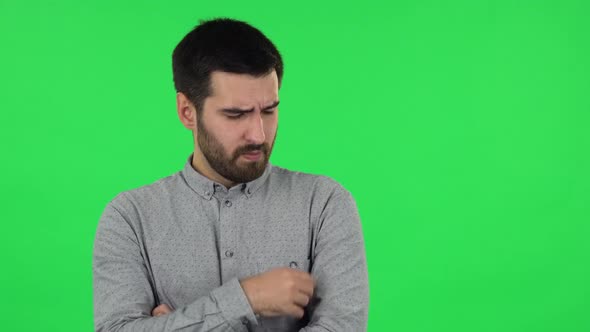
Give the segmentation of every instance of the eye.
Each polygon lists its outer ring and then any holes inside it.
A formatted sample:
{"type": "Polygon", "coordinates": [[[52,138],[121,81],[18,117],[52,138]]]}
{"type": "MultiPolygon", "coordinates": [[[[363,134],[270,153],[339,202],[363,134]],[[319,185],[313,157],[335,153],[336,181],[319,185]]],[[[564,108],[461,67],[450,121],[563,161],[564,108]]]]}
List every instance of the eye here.
{"type": "Polygon", "coordinates": [[[227,118],[232,119],[237,119],[243,116],[245,114],[243,113],[233,113],[227,112],[226,115],[227,118]]]}
{"type": "Polygon", "coordinates": [[[271,109],[270,109],[263,111],[263,113],[268,114],[269,114],[269,115],[274,113],[275,112],[275,108],[271,109]]]}

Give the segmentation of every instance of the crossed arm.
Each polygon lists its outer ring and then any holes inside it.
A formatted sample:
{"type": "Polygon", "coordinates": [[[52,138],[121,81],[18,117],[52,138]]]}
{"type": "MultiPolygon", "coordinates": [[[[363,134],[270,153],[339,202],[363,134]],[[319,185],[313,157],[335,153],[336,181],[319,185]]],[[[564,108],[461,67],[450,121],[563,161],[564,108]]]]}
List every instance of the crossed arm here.
{"type": "MultiPolygon", "coordinates": [[[[156,303],[154,292],[135,232],[125,213],[109,204],[102,215],[96,234],[93,256],[94,313],[96,331],[173,331],[177,332],[200,331],[247,331],[247,324],[257,325],[256,312],[239,280],[233,279],[184,307],[159,315],[152,316],[156,303]]],[[[315,281],[314,300],[306,308],[310,318],[308,325],[299,332],[340,331],[366,331],[368,311],[368,278],[362,229],[354,200],[347,191],[340,189],[332,193],[321,214],[315,232],[311,275],[315,281]]]]}

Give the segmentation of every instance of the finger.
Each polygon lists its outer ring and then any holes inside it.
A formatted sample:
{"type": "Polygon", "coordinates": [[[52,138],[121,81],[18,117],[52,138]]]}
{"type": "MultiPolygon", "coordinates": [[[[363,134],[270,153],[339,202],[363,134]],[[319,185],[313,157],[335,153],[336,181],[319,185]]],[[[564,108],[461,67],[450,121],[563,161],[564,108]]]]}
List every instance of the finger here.
{"type": "Polygon", "coordinates": [[[165,315],[170,312],[171,311],[169,311],[162,309],[157,309],[156,311],[156,308],[153,312],[153,316],[155,316],[156,317],[165,315]]]}
{"type": "Polygon", "coordinates": [[[303,271],[290,268],[290,272],[294,278],[304,282],[315,283],[314,277],[309,273],[304,271],[303,271]]]}
{"type": "Polygon", "coordinates": [[[315,284],[313,280],[307,279],[300,280],[298,284],[298,290],[308,296],[308,297],[312,297],[314,293],[315,284]]]}
{"type": "Polygon", "coordinates": [[[304,311],[302,307],[298,306],[293,304],[293,305],[288,306],[286,312],[287,315],[292,316],[298,318],[302,318],[304,314],[304,311]]]}
{"type": "Polygon", "coordinates": [[[159,316],[167,314],[171,312],[172,311],[168,305],[166,304],[162,304],[158,306],[152,311],[152,316],[159,316]]]}
{"type": "Polygon", "coordinates": [[[163,315],[165,313],[159,308],[161,307],[157,307],[152,310],[152,316],[156,317],[159,316],[163,315]]]}
{"type": "Polygon", "coordinates": [[[172,312],[172,309],[166,304],[162,304],[160,305],[162,312],[165,312],[163,313],[167,314],[172,312]]]}
{"type": "Polygon", "coordinates": [[[310,298],[309,296],[301,292],[300,292],[296,294],[294,298],[294,303],[300,307],[305,307],[308,305],[310,298]]]}
{"type": "Polygon", "coordinates": [[[314,277],[309,273],[304,271],[297,270],[293,270],[295,277],[303,281],[311,283],[315,283],[314,277]]]}
{"type": "Polygon", "coordinates": [[[302,292],[309,296],[309,297],[313,296],[315,286],[315,282],[311,274],[291,268],[287,268],[282,272],[286,274],[282,277],[285,279],[290,279],[295,282],[292,286],[294,287],[296,291],[302,292]]]}

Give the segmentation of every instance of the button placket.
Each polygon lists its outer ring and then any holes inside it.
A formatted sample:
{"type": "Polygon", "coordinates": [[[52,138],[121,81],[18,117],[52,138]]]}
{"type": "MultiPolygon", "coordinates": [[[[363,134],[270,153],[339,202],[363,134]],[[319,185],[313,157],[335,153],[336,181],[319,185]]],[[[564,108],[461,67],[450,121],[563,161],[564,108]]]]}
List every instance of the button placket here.
{"type": "Polygon", "coordinates": [[[239,255],[239,245],[236,245],[238,236],[238,231],[236,228],[237,211],[235,211],[239,206],[237,193],[233,190],[220,192],[216,197],[219,205],[219,236],[221,250],[220,255],[222,259],[221,266],[221,274],[222,282],[226,282],[238,274],[239,265],[237,263],[237,259],[239,255]]]}

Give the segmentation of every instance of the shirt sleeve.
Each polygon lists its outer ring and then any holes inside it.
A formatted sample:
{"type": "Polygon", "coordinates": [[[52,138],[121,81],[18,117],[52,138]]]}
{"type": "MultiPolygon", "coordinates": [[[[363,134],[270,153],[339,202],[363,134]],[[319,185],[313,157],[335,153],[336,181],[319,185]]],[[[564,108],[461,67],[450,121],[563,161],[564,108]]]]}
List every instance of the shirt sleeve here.
{"type": "Polygon", "coordinates": [[[128,217],[115,208],[111,202],[103,212],[97,228],[93,251],[93,293],[95,330],[100,332],[119,331],[247,331],[246,323],[257,325],[257,320],[238,280],[235,278],[213,290],[206,296],[197,299],[193,302],[170,313],[162,316],[152,317],[151,312],[156,305],[154,286],[151,281],[136,233],[128,217]]]}
{"type": "Polygon", "coordinates": [[[339,186],[330,196],[320,216],[318,227],[311,273],[316,282],[315,293],[306,309],[310,319],[308,325],[299,332],[340,331],[366,331],[367,327],[369,296],[368,275],[363,235],[359,216],[355,202],[350,193],[339,186]]]}

